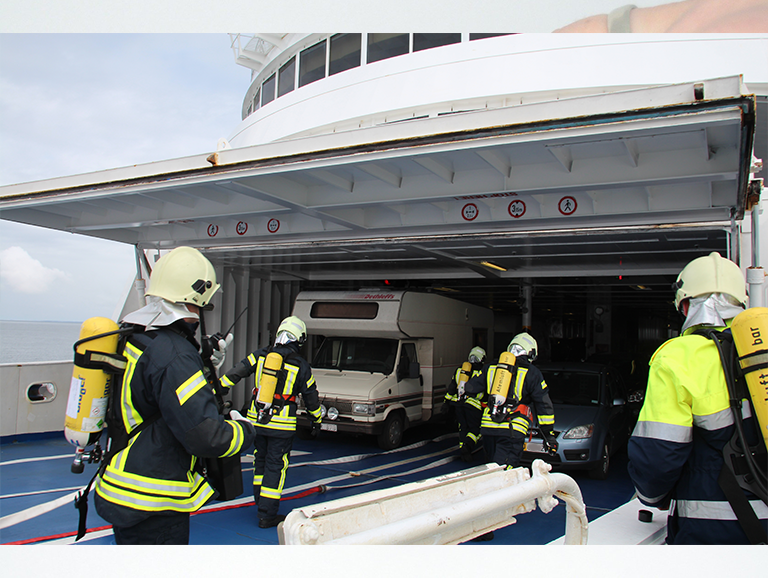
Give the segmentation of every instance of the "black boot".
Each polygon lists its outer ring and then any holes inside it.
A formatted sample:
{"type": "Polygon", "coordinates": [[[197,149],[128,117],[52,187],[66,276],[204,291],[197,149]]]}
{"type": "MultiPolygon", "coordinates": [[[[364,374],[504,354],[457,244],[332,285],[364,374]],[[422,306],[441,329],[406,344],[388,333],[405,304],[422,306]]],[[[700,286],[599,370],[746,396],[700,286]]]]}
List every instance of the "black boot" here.
{"type": "Polygon", "coordinates": [[[260,519],[258,524],[260,528],[267,528],[274,527],[284,520],[286,516],[282,515],[277,515],[271,518],[266,518],[260,519]]]}

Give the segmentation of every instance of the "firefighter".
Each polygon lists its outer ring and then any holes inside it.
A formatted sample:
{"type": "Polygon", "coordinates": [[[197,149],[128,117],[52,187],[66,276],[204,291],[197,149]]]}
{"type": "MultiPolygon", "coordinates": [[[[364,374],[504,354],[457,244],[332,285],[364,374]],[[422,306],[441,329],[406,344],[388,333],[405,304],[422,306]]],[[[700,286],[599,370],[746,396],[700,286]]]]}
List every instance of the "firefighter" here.
{"type": "Polygon", "coordinates": [[[494,405],[496,373],[501,371],[505,354],[493,363],[485,367],[479,376],[470,379],[466,388],[469,395],[482,391],[483,409],[480,431],[488,459],[509,468],[520,466],[524,440],[534,419],[530,406],[533,404],[539,427],[550,452],[556,452],[557,444],[554,432],[554,411],[543,375],[532,363],[537,357],[537,343],[529,333],[523,332],[514,337],[506,350],[514,357],[510,381],[498,404],[494,405]]]}
{"type": "Polygon", "coordinates": [[[121,385],[119,412],[126,430],[135,434],[125,448],[115,454],[95,483],[95,506],[100,516],[112,524],[117,544],[189,544],[189,516],[216,495],[215,491],[201,473],[200,458],[213,458],[237,455],[253,441],[254,427],[236,412],[232,412],[233,420],[226,420],[219,412],[213,390],[205,376],[206,371],[195,336],[202,311],[219,287],[213,266],[198,250],[180,246],[162,257],[157,263],[150,277],[146,306],[125,317],[123,323],[136,325],[136,330],[129,338],[122,352],[128,363],[121,385]]]}
{"type": "MultiPolygon", "coordinates": [[[[629,463],[628,469],[640,502],[669,512],[667,522],[667,544],[743,544],[750,543],[719,483],[724,467],[723,451],[737,428],[730,406],[728,387],[716,344],[712,339],[694,332],[705,327],[723,331],[747,304],[746,285],[740,267],[715,252],[689,262],[680,273],[675,284],[675,306],[685,319],[680,336],[670,339],[660,346],[651,358],[645,400],[628,446],[629,463]]],[[[768,515],[768,506],[753,495],[746,494],[756,517],[755,524],[765,540],[768,515]]],[[[757,437],[749,403],[742,405],[743,429],[749,437],[757,437]]]]}
{"type": "Polygon", "coordinates": [[[446,392],[443,408],[453,407],[459,435],[459,447],[461,459],[469,463],[472,459],[472,453],[480,438],[480,424],[482,412],[481,401],[484,392],[479,392],[473,395],[468,395],[465,390],[465,385],[471,377],[481,374],[486,353],[483,348],[476,346],[470,350],[467,362],[457,369],[446,392]]]}
{"type": "Polygon", "coordinates": [[[222,377],[222,384],[229,387],[251,374],[256,374],[254,394],[248,413],[248,418],[256,428],[255,438],[253,492],[260,528],[276,527],[286,517],[278,514],[279,504],[289,462],[291,448],[296,429],[297,396],[301,395],[308,411],[314,420],[313,433],[320,429],[321,415],[318,391],[308,361],[298,353],[307,336],[305,323],[297,317],[291,316],[284,319],[279,326],[273,346],[255,351],[222,377]]]}

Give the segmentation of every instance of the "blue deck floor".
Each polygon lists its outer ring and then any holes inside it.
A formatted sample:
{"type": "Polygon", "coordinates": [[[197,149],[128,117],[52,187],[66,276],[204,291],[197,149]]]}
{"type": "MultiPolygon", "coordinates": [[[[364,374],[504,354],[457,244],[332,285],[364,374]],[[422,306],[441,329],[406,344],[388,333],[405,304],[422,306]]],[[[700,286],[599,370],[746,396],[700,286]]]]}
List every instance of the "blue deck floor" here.
{"type": "MultiPolygon", "coordinates": [[[[402,447],[387,453],[380,451],[372,438],[348,436],[323,432],[318,440],[306,441],[296,438],[280,511],[283,515],[294,509],[367,491],[395,486],[465,469],[469,466],[457,458],[455,434],[440,426],[424,426],[407,431],[402,447]],[[327,489],[323,494],[317,490],[321,484],[327,489]]],[[[0,448],[0,516],[5,516],[66,497],[87,484],[95,470],[96,465],[88,464],[84,474],[71,474],[70,466],[74,452],[60,434],[17,441],[4,440],[0,448]]],[[[190,543],[200,545],[278,545],[276,528],[258,529],[253,499],[250,494],[252,470],[248,454],[244,454],[242,467],[245,493],[237,499],[226,502],[213,502],[191,517],[190,543]]],[[[0,530],[0,544],[73,544],[79,516],[70,501],[44,514],[0,530]]],[[[568,472],[580,486],[587,508],[588,518],[592,520],[628,501],[634,493],[626,471],[626,454],[622,452],[614,456],[609,479],[602,481],[591,480],[585,472],[568,472]]],[[[475,543],[471,545],[544,544],[563,535],[565,527],[565,507],[563,503],[547,515],[538,510],[518,517],[517,523],[496,531],[494,541],[475,543]]],[[[91,497],[89,501],[88,522],[89,533],[76,545],[114,544],[110,525],[97,515],[91,497]]]]}

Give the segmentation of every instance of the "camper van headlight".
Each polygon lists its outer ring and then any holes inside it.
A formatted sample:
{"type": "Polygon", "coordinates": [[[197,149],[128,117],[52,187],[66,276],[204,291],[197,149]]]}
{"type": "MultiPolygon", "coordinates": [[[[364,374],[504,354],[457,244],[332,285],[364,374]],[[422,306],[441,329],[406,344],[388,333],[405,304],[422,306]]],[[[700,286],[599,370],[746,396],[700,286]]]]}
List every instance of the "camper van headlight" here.
{"type": "Polygon", "coordinates": [[[375,415],[375,405],[371,403],[352,403],[352,412],[355,414],[371,415],[375,415]]]}
{"type": "Polygon", "coordinates": [[[320,404],[321,418],[322,419],[324,419],[326,417],[327,413],[327,409],[324,404],[320,404]]]}
{"type": "Polygon", "coordinates": [[[338,409],[334,407],[330,407],[327,412],[327,417],[331,420],[335,420],[339,417],[339,413],[338,409]]]}

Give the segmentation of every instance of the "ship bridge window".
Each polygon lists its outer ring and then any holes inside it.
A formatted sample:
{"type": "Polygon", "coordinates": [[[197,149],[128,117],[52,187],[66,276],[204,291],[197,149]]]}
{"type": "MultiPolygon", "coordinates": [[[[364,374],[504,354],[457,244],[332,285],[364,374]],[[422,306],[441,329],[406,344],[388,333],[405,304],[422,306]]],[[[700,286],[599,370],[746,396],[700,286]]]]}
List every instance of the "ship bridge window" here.
{"type": "Polygon", "coordinates": [[[502,36],[511,35],[510,33],[470,33],[469,37],[470,41],[502,36]]]}
{"type": "Polygon", "coordinates": [[[368,35],[367,51],[368,49],[367,63],[371,63],[408,53],[410,48],[410,34],[398,34],[372,33],[368,35]]]}
{"type": "Polygon", "coordinates": [[[413,46],[413,50],[414,52],[447,45],[459,43],[461,42],[461,33],[414,33],[413,46]]]}
{"type": "Polygon", "coordinates": [[[276,78],[274,73],[262,85],[262,90],[261,105],[263,106],[274,100],[275,98],[276,78]]]}
{"type": "Polygon", "coordinates": [[[311,47],[304,50],[300,53],[299,76],[299,87],[301,87],[321,79],[325,78],[326,54],[326,41],[324,40],[311,47]]]}
{"type": "Polygon", "coordinates": [[[296,67],[295,64],[295,55],[285,64],[279,69],[278,88],[278,98],[294,90],[295,86],[296,67]]]}
{"type": "Polygon", "coordinates": [[[362,34],[357,33],[351,34],[338,34],[331,37],[330,42],[330,54],[329,75],[333,75],[361,65],[361,44],[362,34]]]}

